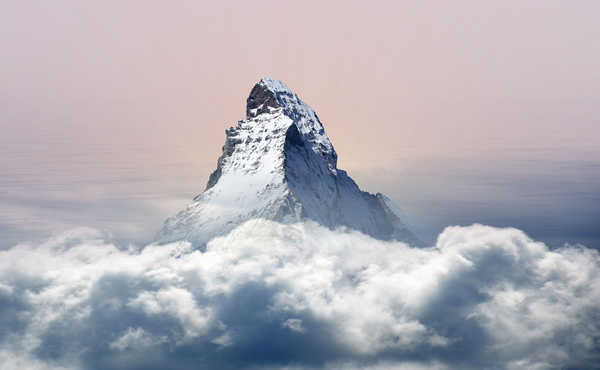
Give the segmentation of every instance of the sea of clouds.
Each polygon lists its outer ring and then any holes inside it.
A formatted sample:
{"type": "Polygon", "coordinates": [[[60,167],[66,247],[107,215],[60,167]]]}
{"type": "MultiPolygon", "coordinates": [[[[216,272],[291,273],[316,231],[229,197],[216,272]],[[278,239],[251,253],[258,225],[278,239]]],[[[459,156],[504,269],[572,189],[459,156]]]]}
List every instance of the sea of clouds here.
{"type": "Polygon", "coordinates": [[[185,242],[141,247],[113,245],[100,231],[80,228],[37,244],[22,243],[0,253],[0,362],[2,369],[427,369],[524,369],[593,368],[600,363],[600,253],[578,245],[551,250],[515,228],[501,229],[479,225],[446,228],[431,248],[414,248],[398,242],[382,242],[348,229],[330,230],[313,223],[286,225],[264,220],[252,220],[227,235],[213,239],[204,250],[194,250],[185,242]]]}

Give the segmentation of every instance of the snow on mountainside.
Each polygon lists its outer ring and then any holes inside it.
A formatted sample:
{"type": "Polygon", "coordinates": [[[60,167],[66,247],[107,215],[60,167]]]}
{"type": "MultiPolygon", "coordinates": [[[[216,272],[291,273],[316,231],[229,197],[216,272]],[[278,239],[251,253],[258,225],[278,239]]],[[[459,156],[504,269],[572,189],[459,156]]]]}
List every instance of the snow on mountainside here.
{"type": "Polygon", "coordinates": [[[158,243],[185,239],[200,247],[215,236],[224,234],[251,218],[264,218],[290,224],[305,219],[310,219],[330,228],[345,226],[384,240],[400,240],[415,244],[420,243],[400,220],[391,200],[381,194],[374,195],[360,190],[354,181],[344,171],[337,168],[337,155],[316,113],[280,81],[263,77],[253,88],[247,100],[247,117],[238,122],[237,126],[226,130],[226,140],[215,171],[211,174],[205,191],[194,198],[194,202],[174,216],[167,219],[157,238],[158,243]]]}

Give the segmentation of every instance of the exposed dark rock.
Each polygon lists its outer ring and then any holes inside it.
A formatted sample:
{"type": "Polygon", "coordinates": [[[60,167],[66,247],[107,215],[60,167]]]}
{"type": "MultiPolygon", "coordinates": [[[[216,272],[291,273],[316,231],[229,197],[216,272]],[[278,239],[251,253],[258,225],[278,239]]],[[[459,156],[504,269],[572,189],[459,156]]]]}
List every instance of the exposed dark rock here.
{"type": "Polygon", "coordinates": [[[275,92],[270,90],[260,82],[254,86],[249,95],[247,99],[247,104],[246,113],[247,117],[254,117],[258,115],[269,111],[268,107],[275,108],[279,108],[280,106],[275,92]],[[255,108],[257,111],[252,112],[255,108]]]}

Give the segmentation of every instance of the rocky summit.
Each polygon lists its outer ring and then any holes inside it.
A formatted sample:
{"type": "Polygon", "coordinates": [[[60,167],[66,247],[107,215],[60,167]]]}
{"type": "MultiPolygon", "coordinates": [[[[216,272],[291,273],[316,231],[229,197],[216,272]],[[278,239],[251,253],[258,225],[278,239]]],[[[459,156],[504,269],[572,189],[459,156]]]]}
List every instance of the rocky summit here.
{"type": "Polygon", "coordinates": [[[201,249],[213,237],[225,234],[249,219],[262,218],[287,223],[312,220],[328,228],[344,227],[357,230],[378,239],[403,241],[413,244],[421,244],[400,220],[398,209],[389,198],[379,193],[374,195],[360,190],[356,183],[342,170],[337,168],[337,155],[316,113],[282,82],[264,77],[253,87],[247,100],[246,117],[235,126],[226,130],[226,139],[215,170],[210,176],[205,189],[183,210],[166,220],[157,237],[157,242],[164,243],[179,240],[188,240],[201,249]]]}

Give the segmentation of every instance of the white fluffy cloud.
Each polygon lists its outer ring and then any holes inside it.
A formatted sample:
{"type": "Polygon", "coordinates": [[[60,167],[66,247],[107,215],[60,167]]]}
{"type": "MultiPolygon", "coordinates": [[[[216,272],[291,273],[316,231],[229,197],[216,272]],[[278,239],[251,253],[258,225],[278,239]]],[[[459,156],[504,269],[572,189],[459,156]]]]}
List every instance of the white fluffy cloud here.
{"type": "Polygon", "coordinates": [[[255,219],[235,229],[229,235],[211,240],[205,251],[192,250],[187,243],[120,248],[105,241],[96,230],[79,229],[52,239],[40,245],[21,244],[0,253],[0,360],[10,368],[184,368],[321,368],[399,368],[538,368],[585,367],[600,361],[600,256],[595,250],[571,246],[552,251],[515,229],[500,229],[478,225],[446,228],[433,248],[412,248],[404,244],[378,241],[357,232],[342,230],[331,231],[312,223],[286,225],[255,219]]]}

